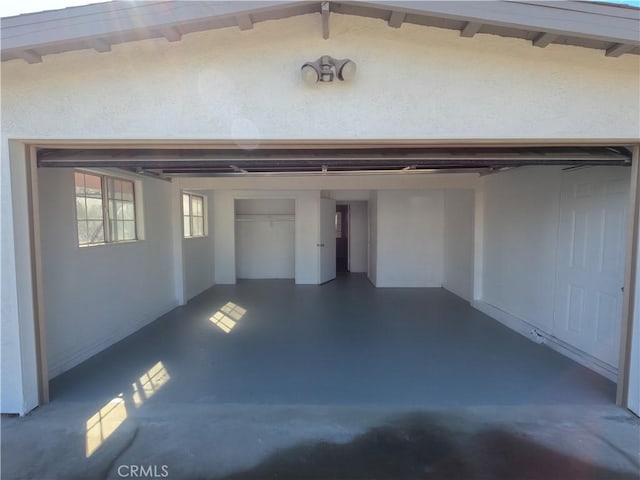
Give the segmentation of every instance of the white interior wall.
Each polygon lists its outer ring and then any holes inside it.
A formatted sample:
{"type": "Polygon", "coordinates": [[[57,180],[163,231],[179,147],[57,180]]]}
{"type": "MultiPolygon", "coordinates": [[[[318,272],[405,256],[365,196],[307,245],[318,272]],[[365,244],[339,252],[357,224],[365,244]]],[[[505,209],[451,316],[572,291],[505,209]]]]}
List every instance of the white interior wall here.
{"type": "Polygon", "coordinates": [[[443,263],[442,265],[444,195],[442,190],[434,189],[430,190],[411,190],[407,191],[383,190],[377,192],[377,244],[376,287],[441,287],[442,283],[443,263]]]}
{"type": "Polygon", "coordinates": [[[38,169],[40,204],[43,283],[49,376],[53,377],[67,370],[154,320],[177,305],[173,279],[174,275],[172,251],[172,218],[165,213],[171,210],[172,184],[154,179],[142,178],[145,241],[84,247],[78,247],[75,222],[75,189],[72,169],[38,169]]]}
{"type": "Polygon", "coordinates": [[[474,191],[467,189],[444,190],[444,206],[443,287],[468,301],[471,301],[472,293],[474,225],[474,191]]]}
{"type": "Polygon", "coordinates": [[[371,283],[375,286],[377,286],[377,270],[378,248],[378,214],[377,201],[378,195],[377,190],[373,192],[371,192],[368,204],[369,232],[369,240],[368,277],[371,283]]]}
{"type": "Polygon", "coordinates": [[[216,190],[214,194],[213,232],[214,242],[214,279],[216,284],[234,284],[236,280],[235,263],[235,215],[234,196],[232,192],[216,190]]]}
{"type": "Polygon", "coordinates": [[[524,167],[483,177],[480,184],[484,191],[483,290],[483,301],[519,318],[544,331],[551,332],[553,320],[560,189],[561,167],[524,167]]]}
{"type": "Polygon", "coordinates": [[[237,278],[254,279],[293,279],[295,275],[295,199],[240,199],[235,201],[236,222],[235,227],[235,250],[237,278]]]}
{"type": "Polygon", "coordinates": [[[262,198],[260,199],[237,199],[235,202],[235,212],[236,216],[241,215],[251,215],[255,216],[260,215],[295,215],[295,202],[293,199],[279,198],[262,198]]]}
{"type": "Polygon", "coordinates": [[[184,277],[184,287],[186,300],[191,299],[214,285],[214,242],[212,214],[214,210],[213,205],[214,191],[203,191],[201,192],[193,192],[205,196],[206,200],[205,205],[205,222],[208,224],[207,235],[203,237],[187,238],[182,239],[184,277]]]}
{"type": "Polygon", "coordinates": [[[357,273],[362,273],[367,272],[368,254],[368,208],[366,202],[356,201],[348,203],[349,207],[349,266],[350,272],[357,273]]]}

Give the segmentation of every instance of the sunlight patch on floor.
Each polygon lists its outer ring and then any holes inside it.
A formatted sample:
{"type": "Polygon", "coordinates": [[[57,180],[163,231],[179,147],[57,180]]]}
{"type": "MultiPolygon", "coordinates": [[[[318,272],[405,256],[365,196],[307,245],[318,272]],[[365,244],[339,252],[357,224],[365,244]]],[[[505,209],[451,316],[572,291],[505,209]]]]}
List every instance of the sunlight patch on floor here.
{"type": "Polygon", "coordinates": [[[141,376],[138,382],[132,384],[133,392],[132,398],[136,407],[141,406],[145,400],[150,398],[171,379],[171,377],[164,366],[162,362],[158,362],[141,376]]]}
{"type": "MultiPolygon", "coordinates": [[[[86,458],[92,456],[121,425],[128,418],[127,405],[130,401],[126,399],[123,392],[108,402],[86,421],[86,445],[85,454],[86,458]]],[[[160,360],[140,377],[137,382],[132,383],[132,391],[131,399],[136,408],[141,406],[146,400],[150,398],[172,378],[160,360]]]]}
{"type": "Polygon", "coordinates": [[[228,333],[235,327],[237,323],[246,313],[246,309],[243,308],[232,302],[228,302],[213,315],[208,319],[219,328],[226,333],[228,333]]]}
{"type": "Polygon", "coordinates": [[[119,427],[127,418],[127,411],[122,392],[119,396],[114,398],[107,403],[86,422],[86,458],[89,458],[119,427]]]}

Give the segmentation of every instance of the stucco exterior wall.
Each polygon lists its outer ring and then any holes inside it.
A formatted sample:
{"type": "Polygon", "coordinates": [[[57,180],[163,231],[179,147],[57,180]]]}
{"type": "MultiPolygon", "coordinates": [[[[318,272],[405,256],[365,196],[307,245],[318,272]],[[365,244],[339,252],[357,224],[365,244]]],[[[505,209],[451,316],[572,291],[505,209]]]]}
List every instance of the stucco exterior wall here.
{"type": "Polygon", "coordinates": [[[535,49],[527,41],[480,34],[470,40],[453,31],[404,24],[400,29],[389,28],[385,21],[332,14],[330,39],[322,40],[319,15],[315,14],[256,24],[253,30],[240,31],[236,28],[190,34],[174,44],[162,39],[115,45],[111,54],[86,50],[44,57],[43,63],[30,65],[21,60],[5,62],[2,69],[2,129],[6,136],[48,138],[148,138],[152,139],[267,138],[577,138],[638,137],[640,131],[638,82],[640,65],[638,56],[605,57],[602,51],[555,45],[535,49]],[[359,69],[354,81],[308,86],[300,79],[300,65],[324,54],[355,60],[359,69]]]}

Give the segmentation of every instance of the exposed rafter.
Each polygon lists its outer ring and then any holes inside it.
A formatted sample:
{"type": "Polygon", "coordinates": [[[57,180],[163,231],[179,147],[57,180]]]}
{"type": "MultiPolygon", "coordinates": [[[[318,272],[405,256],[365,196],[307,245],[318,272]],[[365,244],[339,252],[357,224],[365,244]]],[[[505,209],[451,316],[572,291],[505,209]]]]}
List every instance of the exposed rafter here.
{"type": "Polygon", "coordinates": [[[396,28],[400,28],[406,17],[406,13],[395,11],[393,11],[388,21],[388,25],[391,27],[396,28]]]}
{"type": "Polygon", "coordinates": [[[253,22],[250,15],[248,14],[243,14],[235,17],[236,19],[237,24],[240,30],[249,30],[253,28],[253,22]]]}
{"type": "Polygon", "coordinates": [[[625,53],[627,53],[633,49],[633,45],[623,44],[616,44],[606,50],[605,55],[609,57],[618,57],[625,53]]]}
{"type": "Polygon", "coordinates": [[[558,38],[558,35],[546,32],[543,32],[536,36],[532,41],[532,45],[538,47],[543,48],[547,46],[558,38]]]}
{"type": "Polygon", "coordinates": [[[391,28],[398,28],[406,23],[458,30],[462,37],[472,37],[479,33],[527,40],[541,48],[555,41],[566,45],[603,50],[610,58],[625,54],[640,55],[640,9],[601,3],[566,0],[561,8],[552,2],[506,1],[501,2],[368,0],[364,2],[352,0],[299,0],[187,1],[169,0],[165,1],[134,2],[130,5],[125,2],[109,2],[2,18],[0,32],[2,61],[21,59],[33,63],[40,62],[43,56],[95,47],[91,44],[97,39],[97,51],[107,51],[106,44],[118,44],[162,37],[174,43],[187,34],[237,25],[242,30],[250,29],[256,23],[321,12],[323,38],[329,38],[330,14],[353,15],[386,20],[391,28]]]}
{"type": "Polygon", "coordinates": [[[330,5],[329,1],[323,1],[321,5],[322,24],[323,36],[324,39],[328,39],[330,32],[329,28],[330,10],[330,5]]]}
{"type": "Polygon", "coordinates": [[[182,37],[182,35],[178,29],[176,27],[170,26],[171,27],[166,27],[161,29],[162,34],[169,42],[173,42],[180,41],[182,37]]]}
{"type": "Polygon", "coordinates": [[[463,28],[460,32],[460,36],[470,38],[475,36],[478,32],[481,29],[482,25],[481,23],[473,22],[467,22],[463,28]]]}
{"type": "Polygon", "coordinates": [[[41,63],[42,61],[42,56],[36,53],[35,51],[31,50],[25,50],[21,52],[21,56],[28,64],[41,63]]]}
{"type": "Polygon", "coordinates": [[[97,38],[90,41],[90,43],[91,47],[98,52],[103,53],[110,52],[111,50],[111,43],[103,39],[97,38]]]}

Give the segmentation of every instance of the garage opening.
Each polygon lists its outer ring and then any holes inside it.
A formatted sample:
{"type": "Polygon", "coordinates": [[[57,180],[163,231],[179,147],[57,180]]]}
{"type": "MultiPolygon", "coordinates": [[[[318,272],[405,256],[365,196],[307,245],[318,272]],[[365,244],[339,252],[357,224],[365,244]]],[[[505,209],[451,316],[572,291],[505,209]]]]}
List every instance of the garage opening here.
{"type": "Polygon", "coordinates": [[[109,392],[160,362],[163,370],[162,398],[185,401],[342,402],[434,402],[476,404],[504,401],[614,402],[621,329],[626,216],[629,191],[629,152],[623,148],[560,149],[528,147],[514,152],[507,149],[378,151],[372,158],[354,158],[355,152],[277,153],[282,157],[259,160],[249,151],[243,164],[236,151],[231,173],[214,151],[201,152],[202,159],[183,160],[170,151],[161,160],[147,150],[116,153],[43,149],[38,172],[44,295],[47,314],[47,342],[53,398],[71,398],[94,391],[109,392]],[[140,240],[86,247],[78,246],[73,177],[79,169],[130,180],[140,191],[140,240]],[[330,238],[337,250],[331,261],[337,270],[368,274],[344,276],[321,286],[322,204],[332,204],[330,238]],[[185,272],[202,271],[198,288],[181,287],[190,303],[178,309],[174,259],[182,260],[185,272]],[[88,378],[106,360],[114,378],[88,378]],[[188,229],[202,236],[176,242],[188,229]],[[227,317],[226,331],[209,319],[227,317]],[[189,196],[190,217],[185,221],[184,194],[189,196]],[[346,233],[346,256],[338,243],[346,233]],[[91,305],[92,315],[84,315],[81,305],[91,305]],[[56,281],[65,271],[70,282],[56,281]]]}

